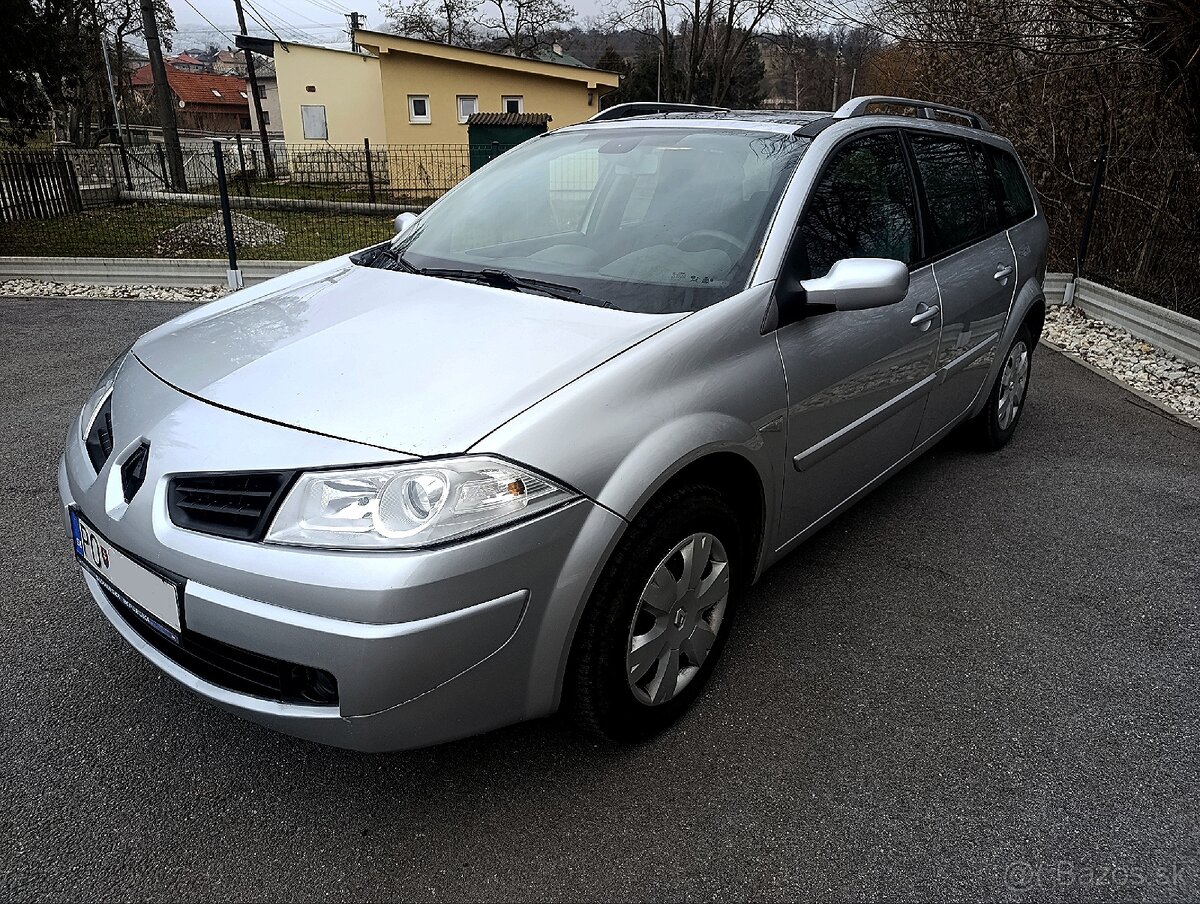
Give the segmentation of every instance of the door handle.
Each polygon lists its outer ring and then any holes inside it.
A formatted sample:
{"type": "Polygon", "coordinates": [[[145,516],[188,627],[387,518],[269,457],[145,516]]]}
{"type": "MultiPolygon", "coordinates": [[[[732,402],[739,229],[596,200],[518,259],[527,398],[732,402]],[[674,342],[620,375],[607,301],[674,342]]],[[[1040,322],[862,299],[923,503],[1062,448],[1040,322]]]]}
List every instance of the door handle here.
{"type": "Polygon", "coordinates": [[[910,324],[916,326],[920,326],[924,329],[928,329],[927,324],[939,315],[940,307],[937,305],[927,306],[923,303],[918,306],[917,311],[911,319],[910,324]]]}
{"type": "Polygon", "coordinates": [[[994,279],[1001,282],[1007,279],[1013,272],[1013,267],[1006,265],[999,265],[997,270],[993,276],[994,279]]]}

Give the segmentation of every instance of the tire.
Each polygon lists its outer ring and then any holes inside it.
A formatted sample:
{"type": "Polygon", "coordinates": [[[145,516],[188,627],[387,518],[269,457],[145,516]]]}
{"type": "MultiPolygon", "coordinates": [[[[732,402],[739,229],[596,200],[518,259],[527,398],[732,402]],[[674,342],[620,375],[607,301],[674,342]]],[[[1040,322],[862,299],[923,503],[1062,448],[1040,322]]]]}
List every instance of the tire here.
{"type": "Polygon", "coordinates": [[[1016,429],[1025,407],[1031,369],[1034,344],[1028,325],[1022,325],[1005,353],[1000,370],[990,391],[985,408],[968,423],[968,430],[976,446],[984,451],[997,451],[1009,442],[1016,429]]]}
{"type": "Polygon", "coordinates": [[[744,544],[735,512],[714,488],[703,485],[685,485],[670,490],[650,503],[635,520],[611,556],[591,596],[577,630],[569,660],[563,707],[579,728],[615,741],[635,741],[654,736],[677,720],[699,694],[721,653],[745,574],[744,544]],[[689,558],[695,562],[704,556],[703,570],[690,581],[683,575],[689,558]],[[632,658],[635,643],[643,656],[632,658]]]}

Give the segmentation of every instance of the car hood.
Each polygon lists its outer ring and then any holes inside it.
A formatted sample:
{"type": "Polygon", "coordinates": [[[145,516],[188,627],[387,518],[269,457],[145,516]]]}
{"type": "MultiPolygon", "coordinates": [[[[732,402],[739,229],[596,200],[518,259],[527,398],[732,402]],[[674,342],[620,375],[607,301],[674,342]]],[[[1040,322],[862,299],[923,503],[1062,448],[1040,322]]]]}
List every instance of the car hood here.
{"type": "Polygon", "coordinates": [[[195,397],[252,416],[326,435],[419,456],[461,452],[509,419],[581,375],[682,317],[636,314],[477,285],[349,265],[298,280],[273,291],[252,290],[250,299],[240,303],[238,295],[181,317],[145,335],[134,347],[135,356],[163,381],[195,397]]]}

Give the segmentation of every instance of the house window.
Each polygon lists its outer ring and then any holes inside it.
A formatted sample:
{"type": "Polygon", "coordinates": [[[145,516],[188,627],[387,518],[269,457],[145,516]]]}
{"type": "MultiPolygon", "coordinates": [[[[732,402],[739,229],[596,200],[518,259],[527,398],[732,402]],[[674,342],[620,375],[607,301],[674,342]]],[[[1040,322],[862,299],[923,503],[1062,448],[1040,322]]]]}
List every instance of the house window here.
{"type": "Polygon", "coordinates": [[[502,103],[503,112],[508,113],[523,113],[523,96],[503,96],[502,103]]]}
{"type": "Polygon", "coordinates": [[[408,95],[409,113],[409,119],[410,123],[421,123],[426,124],[431,122],[429,103],[429,97],[426,95],[408,95]]]}
{"type": "Polygon", "coordinates": [[[219,98],[223,96],[221,94],[218,90],[214,89],[210,89],[211,92],[214,96],[219,98]]]}
{"type": "Polygon", "coordinates": [[[241,116],[240,119],[240,128],[243,130],[250,130],[252,126],[251,119],[249,116],[241,116]]]}
{"type": "Polygon", "coordinates": [[[260,99],[266,99],[267,93],[265,85],[259,84],[257,87],[257,97],[260,99]]]}
{"type": "Polygon", "coordinates": [[[328,140],[325,105],[301,105],[300,108],[304,140],[328,140]]]}
{"type": "Polygon", "coordinates": [[[265,126],[270,124],[270,119],[269,112],[263,109],[262,114],[262,122],[265,126]]]}
{"type": "Polygon", "coordinates": [[[471,115],[478,111],[478,96],[457,96],[458,123],[466,123],[471,115]]]}

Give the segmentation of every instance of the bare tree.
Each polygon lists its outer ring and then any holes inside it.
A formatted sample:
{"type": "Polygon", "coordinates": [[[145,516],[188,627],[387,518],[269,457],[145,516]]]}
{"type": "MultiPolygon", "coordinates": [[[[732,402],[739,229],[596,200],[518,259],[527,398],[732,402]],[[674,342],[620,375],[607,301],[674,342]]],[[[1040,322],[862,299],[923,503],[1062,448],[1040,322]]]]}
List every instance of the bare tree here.
{"type": "Polygon", "coordinates": [[[1200,196],[1200,10],[1195,0],[875,0],[868,14],[858,18],[891,38],[879,54],[872,78],[897,93],[928,97],[980,110],[1017,145],[1035,180],[1051,223],[1052,267],[1075,268],[1084,217],[1101,150],[1107,158],[1098,217],[1084,271],[1188,313],[1200,313],[1200,228],[1194,199],[1200,196]]]}
{"type": "Polygon", "coordinates": [[[475,46],[479,39],[476,26],[476,16],[479,4],[477,0],[393,0],[385,0],[381,5],[381,9],[392,27],[398,34],[451,45],[467,47],[475,46]]]}
{"type": "Polygon", "coordinates": [[[661,74],[662,100],[689,103],[723,103],[729,92],[740,62],[744,60],[752,43],[769,25],[777,31],[795,27],[805,8],[802,0],[786,4],[780,0],[629,0],[628,4],[613,11],[610,27],[635,29],[656,46],[661,74]]]}
{"type": "Polygon", "coordinates": [[[489,38],[498,38],[506,48],[519,55],[527,55],[550,47],[575,16],[575,9],[559,0],[385,0],[382,9],[393,28],[400,34],[457,46],[473,47],[487,42],[489,38]]]}
{"type": "Polygon", "coordinates": [[[502,34],[508,49],[519,55],[529,55],[548,48],[555,43],[563,28],[567,26],[575,16],[574,8],[557,0],[485,0],[480,9],[477,20],[478,25],[489,32],[502,34]]]}

